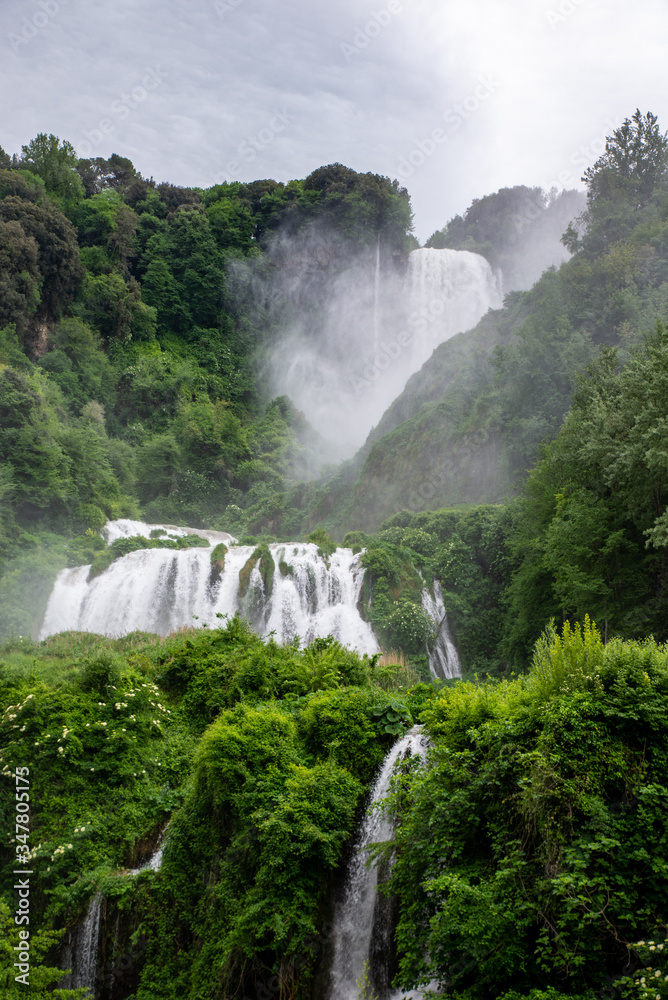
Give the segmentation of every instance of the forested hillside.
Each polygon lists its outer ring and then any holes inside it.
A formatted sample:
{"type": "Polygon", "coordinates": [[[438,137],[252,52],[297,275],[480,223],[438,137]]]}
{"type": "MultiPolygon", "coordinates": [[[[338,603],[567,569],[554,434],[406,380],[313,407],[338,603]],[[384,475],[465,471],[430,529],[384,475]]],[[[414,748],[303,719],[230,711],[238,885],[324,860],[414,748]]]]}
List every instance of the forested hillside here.
{"type": "Polygon", "coordinates": [[[587,210],[566,231],[565,241],[574,256],[557,270],[548,270],[530,291],[508,295],[504,309],[484,318],[477,329],[447,341],[411,380],[370,437],[361,457],[363,464],[354,487],[343,492],[333,516],[345,527],[371,530],[402,507],[418,510],[460,503],[499,502],[516,491],[539,456],[540,445],[555,437],[571,401],[575,377],[605,347],[618,347],[620,361],[665,317],[668,300],[668,188],[665,141],[655,120],[638,114],[611,137],[609,151],[589,170],[587,210]]]}
{"type": "MultiPolygon", "coordinates": [[[[355,895],[348,940],[368,941],[344,1000],[399,1000],[395,986],[457,1000],[658,1000],[667,995],[668,803],[668,140],[653,115],[637,112],[608,138],[605,154],[586,172],[587,207],[564,231],[570,259],[434,352],[353,460],[314,478],[324,444],[287,396],[271,399],[267,369],[276,336],[297,312],[316,323],[327,286],[351,265],[378,278],[383,267],[403,270],[413,246],[409,195],[392,180],[330,164],[302,180],[180,188],[141,177],[122,156],[82,161],[67,142],[41,134],[13,158],[0,151],[0,821],[0,991],[5,997],[127,1000],[343,1000],[329,981],[345,893],[352,874],[372,875],[369,908],[355,895]],[[294,583],[298,539],[308,534],[312,550],[305,599],[315,611],[315,563],[328,571],[341,539],[359,586],[351,602],[382,650],[361,655],[324,633],[278,642],[273,627],[261,639],[239,613],[221,614],[166,635],[129,629],[119,638],[73,631],[32,638],[58,568],[77,565],[87,585],[136,556],[203,554],[199,583],[214,597],[235,556],[236,594],[270,594],[294,583]],[[31,887],[30,986],[15,980],[15,949],[16,865],[30,861],[31,887]],[[100,533],[105,521],[125,516],[235,532],[248,549],[146,524],[147,537],[120,533],[109,547],[100,533]],[[464,677],[429,674],[430,656],[450,626],[464,677]],[[367,866],[360,835],[371,800],[370,841],[377,868],[367,866]],[[426,610],[443,590],[437,619],[426,610]]],[[[437,245],[479,250],[499,267],[520,269],[521,245],[512,241],[514,209],[536,190],[518,187],[481,199],[431,239],[437,245]]],[[[548,222],[575,199],[534,196],[548,222]]]]}
{"type": "MultiPolygon", "coordinates": [[[[303,181],[219,185],[207,190],[187,189],[142,178],[126,158],[79,160],[70,144],[43,134],[24,147],[21,158],[1,154],[0,191],[0,561],[3,571],[0,631],[30,632],[59,566],[89,558],[85,533],[96,535],[107,519],[143,513],[146,519],[244,532],[249,520],[241,511],[260,507],[264,529],[272,531],[270,512],[288,483],[313,472],[319,441],[287,398],[268,400],[258,374],[269,334],[263,314],[270,307],[253,296],[253,274],[280,264],[263,260],[276,235],[326,229],[331,244],[361,253],[381,236],[388,247],[402,254],[413,245],[408,193],[383,177],[358,174],[339,165],[319,169],[303,181]]],[[[331,274],[346,261],[341,252],[319,265],[331,274]]],[[[301,531],[302,516],[297,512],[282,528],[293,536],[301,531]]]]}

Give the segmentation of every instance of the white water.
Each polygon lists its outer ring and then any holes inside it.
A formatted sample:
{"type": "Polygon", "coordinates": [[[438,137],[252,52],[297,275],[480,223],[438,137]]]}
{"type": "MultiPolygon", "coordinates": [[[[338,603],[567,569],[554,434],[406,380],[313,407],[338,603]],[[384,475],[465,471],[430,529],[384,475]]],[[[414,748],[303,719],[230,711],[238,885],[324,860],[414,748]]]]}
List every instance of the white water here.
{"type": "Polygon", "coordinates": [[[102,901],[102,894],[97,892],[91,900],[85,919],[71,931],[63,955],[63,962],[66,968],[71,968],[71,973],[62,980],[60,986],[67,989],[87,988],[91,995],[95,995],[95,987],[102,901]]]}
{"type": "MultiPolygon", "coordinates": [[[[257,559],[245,596],[240,596],[240,573],[254,553],[255,546],[235,546],[230,534],[148,524],[124,519],[106,524],[104,534],[109,543],[118,538],[140,535],[147,537],[163,528],[172,536],[196,533],[210,541],[210,546],[182,550],[150,549],[136,551],[114,561],[103,573],[89,581],[89,565],[65,570],[58,574],[45,614],[39,638],[65,631],[85,631],[117,637],[137,630],[164,634],[196,624],[219,625],[217,614],[232,616],[239,611],[262,637],[272,634],[278,643],[289,643],[297,635],[304,644],[331,634],[344,645],[370,656],[381,649],[370,625],[362,617],[358,608],[365,570],[360,566],[361,555],[340,547],[327,560],[318,554],[317,545],[307,543],[273,544],[269,547],[275,565],[271,592],[266,594],[257,559]],[[221,542],[228,544],[223,575],[217,579],[212,575],[211,546],[221,542]],[[289,568],[287,575],[280,573],[281,562],[289,568]]],[[[458,656],[449,638],[440,589],[435,585],[436,600],[425,590],[422,604],[440,629],[438,641],[429,661],[435,678],[460,675],[458,656]]]]}
{"type": "Polygon", "coordinates": [[[415,327],[416,335],[413,342],[411,374],[424,364],[436,347],[457,333],[471,329],[490,308],[499,308],[502,304],[502,291],[500,278],[495,275],[486,259],[475,253],[445,249],[421,248],[410,253],[406,281],[411,310],[409,321],[415,327]]]}
{"type": "Polygon", "coordinates": [[[448,679],[461,676],[461,667],[457,651],[450,635],[440,582],[433,580],[433,595],[426,586],[422,591],[422,606],[436,624],[437,630],[436,642],[430,654],[430,669],[432,676],[441,679],[448,679]]]}
{"type": "MultiPolygon", "coordinates": [[[[325,302],[316,322],[298,311],[271,355],[266,373],[275,394],[287,394],[315,429],[345,458],[359,447],[410,378],[427,361],[436,347],[456,334],[474,327],[488,309],[502,306],[501,283],[484,257],[467,251],[419,249],[410,253],[405,274],[383,258],[379,241],[373,258],[354,261],[321,292],[325,302]]],[[[303,294],[290,287],[293,297],[308,299],[313,281],[311,261],[305,261],[301,271],[290,277],[303,294]]]]}
{"type": "Polygon", "coordinates": [[[161,869],[164,850],[164,839],[167,828],[159,835],[156,846],[149,858],[138,867],[130,870],[127,874],[135,875],[143,871],[149,870],[157,872],[161,869]]]}
{"type": "Polygon", "coordinates": [[[347,875],[347,882],[342,900],[335,910],[333,935],[334,943],[334,954],[330,976],[329,1000],[358,1000],[359,993],[357,983],[363,977],[365,961],[370,963],[370,955],[377,895],[378,870],[375,864],[367,865],[370,844],[387,842],[393,836],[393,825],[387,816],[375,807],[389,792],[391,779],[398,761],[415,754],[424,759],[428,744],[420,726],[416,726],[394,745],[387,755],[371,793],[371,804],[360,829],[347,875]]]}

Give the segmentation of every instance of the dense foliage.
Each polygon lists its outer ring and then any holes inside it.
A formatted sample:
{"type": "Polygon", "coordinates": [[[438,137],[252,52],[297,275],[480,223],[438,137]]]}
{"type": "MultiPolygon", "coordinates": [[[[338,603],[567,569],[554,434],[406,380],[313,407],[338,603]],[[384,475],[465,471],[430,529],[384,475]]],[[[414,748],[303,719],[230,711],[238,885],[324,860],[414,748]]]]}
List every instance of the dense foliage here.
{"type": "MultiPolygon", "coordinates": [[[[510,681],[387,689],[375,659],[359,659],[328,638],[304,650],[262,642],[237,618],[217,630],[192,630],[162,640],[142,633],[115,641],[71,633],[38,645],[18,642],[4,649],[1,682],[2,823],[9,830],[16,767],[30,767],[31,799],[30,868],[40,870],[31,898],[31,914],[39,928],[33,954],[33,996],[44,997],[47,984],[57,982],[61,931],[83,917],[95,893],[103,894],[99,977],[114,975],[125,995],[141,1000],[281,996],[306,999],[325,988],[329,950],[329,901],[355,827],[364,790],[394,739],[418,718],[426,724],[433,744],[425,765],[400,770],[385,808],[396,817],[396,861],[384,890],[399,898],[397,940],[400,980],[405,987],[435,982],[456,1000],[591,997],[612,986],[640,999],[647,979],[668,974],[661,957],[667,917],[668,875],[666,871],[668,651],[653,641],[604,643],[594,625],[549,629],[538,643],[529,675],[510,681]],[[142,868],[169,819],[161,868],[142,868]]],[[[17,842],[9,837],[2,842],[3,880],[0,912],[11,941],[12,857],[17,842]]],[[[12,956],[1,951],[0,976],[9,976],[12,956]]]]}
{"type": "MultiPolygon", "coordinates": [[[[274,251],[286,234],[306,240],[316,230],[344,253],[322,265],[334,274],[347,253],[364,254],[381,236],[389,254],[411,245],[411,214],[407,193],[385,177],[357,173],[339,164],[319,168],[303,181],[220,184],[203,191],[144,180],[125,157],[80,161],[69,143],[41,134],[12,159],[3,155],[0,173],[0,572],[11,579],[17,607],[0,614],[0,634],[29,631],[35,626],[20,609],[32,606],[37,621],[44,606],[20,589],[20,582],[42,561],[47,589],[55,567],[64,565],[62,538],[100,530],[106,519],[142,514],[149,520],[237,530],[272,530],[272,511],[298,475],[311,471],[316,435],[284,396],[268,403],[258,379],[261,358],[272,331],[258,305],[254,282],[285,265],[274,251]]],[[[304,515],[297,511],[282,524],[284,534],[300,534],[304,515]]]]}
{"type": "MultiPolygon", "coordinates": [[[[31,814],[29,861],[40,872],[31,895],[31,920],[41,928],[33,961],[51,944],[50,961],[34,979],[36,996],[53,977],[58,955],[52,947],[59,930],[82,917],[94,893],[102,892],[106,898],[107,960],[121,970],[125,960],[137,998],[229,997],[240,987],[253,992],[276,974],[285,987],[305,997],[315,969],[322,908],[332,873],[354,828],[360,798],[389,746],[423,707],[426,688],[388,687],[388,675],[374,658],[360,657],[326,637],[303,649],[263,642],[237,617],[219,629],[184,632],[164,639],[140,633],[116,641],[70,633],[39,644],[20,640],[6,647],[0,669],[0,763],[2,770],[0,826],[12,831],[15,768],[29,767],[31,814]],[[139,870],[171,815],[164,865],[160,872],[139,870]]],[[[3,900],[12,901],[14,840],[10,832],[1,842],[3,900]]]]}
{"type": "Polygon", "coordinates": [[[666,712],[668,692],[668,649],[653,642],[605,644],[588,619],[582,629],[564,627],[563,638],[550,632],[538,646],[528,677],[498,685],[463,684],[443,692],[424,716],[435,743],[428,766],[399,779],[390,807],[400,813],[396,861],[388,891],[398,892],[402,905],[398,933],[403,985],[435,980],[447,988],[447,995],[465,999],[532,995],[551,986],[568,995],[665,996],[667,966],[661,955],[666,931],[668,888],[664,857],[668,832],[666,712]]]}

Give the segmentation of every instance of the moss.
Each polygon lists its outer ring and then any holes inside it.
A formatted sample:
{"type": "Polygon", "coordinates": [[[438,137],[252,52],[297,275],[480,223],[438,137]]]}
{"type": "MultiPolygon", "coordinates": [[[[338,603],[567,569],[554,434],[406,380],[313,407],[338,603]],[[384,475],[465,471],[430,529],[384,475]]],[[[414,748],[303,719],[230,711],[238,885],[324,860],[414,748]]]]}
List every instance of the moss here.
{"type": "Polygon", "coordinates": [[[263,544],[259,548],[261,552],[259,569],[263,580],[264,585],[265,595],[268,597],[272,590],[275,567],[273,557],[269,549],[268,545],[263,544]]]}
{"type": "Polygon", "coordinates": [[[240,600],[246,595],[249,587],[251,574],[261,554],[259,547],[257,547],[239,572],[239,587],[238,594],[240,600]]]}
{"type": "Polygon", "coordinates": [[[287,563],[283,560],[279,560],[279,570],[282,576],[294,576],[294,570],[293,566],[287,563]]]}
{"type": "Polygon", "coordinates": [[[211,582],[217,582],[221,577],[224,571],[225,563],[225,558],[229,548],[223,543],[219,543],[211,553],[211,582]]]}

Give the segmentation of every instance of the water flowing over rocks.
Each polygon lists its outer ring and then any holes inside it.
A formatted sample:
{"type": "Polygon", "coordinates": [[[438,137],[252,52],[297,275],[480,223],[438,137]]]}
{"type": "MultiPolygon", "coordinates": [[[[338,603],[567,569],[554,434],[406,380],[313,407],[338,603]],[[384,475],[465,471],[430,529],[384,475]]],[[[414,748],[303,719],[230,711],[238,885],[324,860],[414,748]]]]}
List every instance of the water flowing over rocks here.
{"type": "MultiPolygon", "coordinates": [[[[466,251],[426,248],[412,250],[402,273],[386,259],[380,241],[368,258],[356,260],[319,290],[317,319],[300,308],[289,321],[269,358],[267,375],[276,394],[287,394],[319,434],[331,442],[336,454],[351,456],[404,388],[408,379],[426,363],[436,347],[456,334],[473,328],[489,309],[502,307],[501,278],[481,255],[466,251]]],[[[312,289],[313,276],[306,262],[290,278],[299,287],[312,289]]],[[[285,289],[277,298],[290,297],[285,289]]]]}
{"type": "Polygon", "coordinates": [[[393,835],[392,820],[376,807],[389,792],[391,780],[398,762],[414,756],[424,759],[428,748],[428,741],[420,726],[415,726],[396,742],[386,757],[370,794],[369,807],[359,830],[353,855],[349,864],[343,896],[335,910],[333,931],[334,951],[327,1000],[359,1000],[357,982],[363,978],[366,964],[374,996],[379,991],[381,1000],[395,1000],[390,989],[393,921],[392,902],[378,895],[379,867],[377,863],[367,865],[369,845],[390,841],[393,835]]]}
{"type": "MultiPolygon", "coordinates": [[[[255,546],[234,546],[232,537],[226,533],[148,524],[124,519],[108,523],[103,531],[110,545],[115,539],[164,531],[168,535],[197,534],[209,541],[209,546],[179,550],[155,548],[135,551],[115,560],[104,572],[89,581],[89,565],[63,570],[58,576],[46,610],[40,639],[61,631],[85,631],[117,637],[138,630],[165,634],[196,623],[214,626],[220,621],[216,614],[231,616],[238,612],[264,637],[272,633],[278,643],[291,642],[297,635],[305,645],[317,637],[329,635],[361,654],[374,654],[381,649],[370,625],[360,614],[359,604],[364,574],[359,554],[340,547],[328,558],[320,554],[316,545],[309,543],[275,543],[268,547],[273,566],[271,574],[264,572],[255,546]],[[229,546],[222,573],[212,572],[211,551],[221,542],[229,546]],[[243,586],[240,576],[248,578],[243,586]]],[[[437,643],[429,658],[434,677],[455,677],[461,673],[456,651],[449,636],[440,587],[435,583],[433,595],[425,588],[422,601],[438,629],[437,643]]]]}

